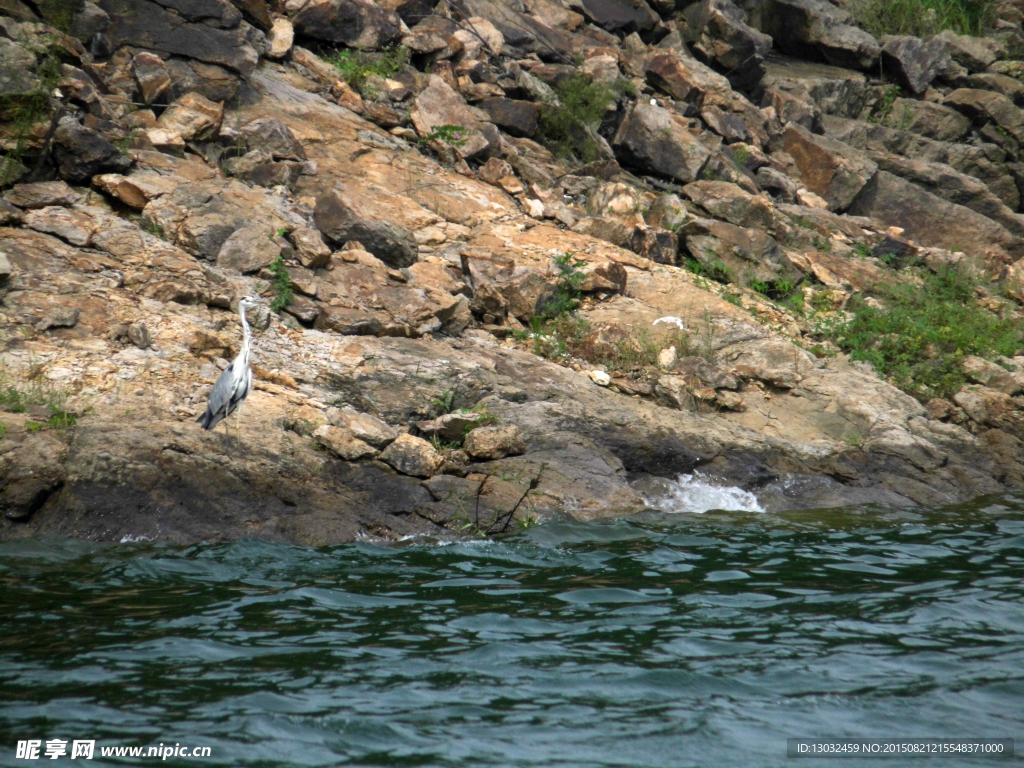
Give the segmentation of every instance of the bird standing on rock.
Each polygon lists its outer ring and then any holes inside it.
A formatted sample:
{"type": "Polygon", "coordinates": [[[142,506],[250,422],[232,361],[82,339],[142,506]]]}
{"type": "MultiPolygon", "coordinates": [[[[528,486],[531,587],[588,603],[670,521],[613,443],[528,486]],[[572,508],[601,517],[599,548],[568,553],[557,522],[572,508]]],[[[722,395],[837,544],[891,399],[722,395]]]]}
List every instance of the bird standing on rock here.
{"type": "MultiPolygon", "coordinates": [[[[246,315],[247,310],[257,305],[266,303],[265,299],[259,297],[247,296],[241,299],[238,306],[243,332],[243,342],[240,352],[222,373],[209,394],[206,411],[196,420],[204,430],[211,430],[223,420],[240,408],[252,387],[252,373],[249,362],[252,336],[246,315]]],[[[225,436],[227,449],[230,456],[230,442],[227,424],[225,424],[225,436]]],[[[238,428],[240,432],[240,422],[238,428]]]]}

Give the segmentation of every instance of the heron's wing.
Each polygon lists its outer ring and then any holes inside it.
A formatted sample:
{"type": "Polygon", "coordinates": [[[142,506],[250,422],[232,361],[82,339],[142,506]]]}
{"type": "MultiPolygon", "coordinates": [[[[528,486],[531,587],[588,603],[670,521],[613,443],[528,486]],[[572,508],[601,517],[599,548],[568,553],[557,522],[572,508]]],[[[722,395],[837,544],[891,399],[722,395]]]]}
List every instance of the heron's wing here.
{"type": "Polygon", "coordinates": [[[206,413],[200,419],[206,429],[211,429],[230,413],[229,406],[236,389],[238,376],[235,371],[235,365],[233,361],[220,375],[208,397],[206,413]]]}

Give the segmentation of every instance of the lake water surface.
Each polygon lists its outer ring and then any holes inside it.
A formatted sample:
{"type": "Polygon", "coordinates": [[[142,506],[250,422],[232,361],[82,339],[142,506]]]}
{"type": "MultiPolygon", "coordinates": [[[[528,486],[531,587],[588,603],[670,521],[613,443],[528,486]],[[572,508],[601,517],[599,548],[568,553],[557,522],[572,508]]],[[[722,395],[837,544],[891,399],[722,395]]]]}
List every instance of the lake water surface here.
{"type": "Polygon", "coordinates": [[[636,519],[589,523],[552,520],[498,541],[359,543],[319,550],[253,541],[179,548],[150,543],[95,544],[50,540],[0,544],[0,765],[64,765],[15,759],[15,743],[27,739],[96,739],[95,765],[154,765],[161,760],[101,758],[100,746],[210,746],[208,759],[167,759],[169,766],[723,766],[1010,765],[1022,760],[787,760],[786,737],[1016,737],[1018,755],[1024,754],[1024,496],[927,511],[864,509],[767,514],[748,511],[643,515],[636,519]]]}

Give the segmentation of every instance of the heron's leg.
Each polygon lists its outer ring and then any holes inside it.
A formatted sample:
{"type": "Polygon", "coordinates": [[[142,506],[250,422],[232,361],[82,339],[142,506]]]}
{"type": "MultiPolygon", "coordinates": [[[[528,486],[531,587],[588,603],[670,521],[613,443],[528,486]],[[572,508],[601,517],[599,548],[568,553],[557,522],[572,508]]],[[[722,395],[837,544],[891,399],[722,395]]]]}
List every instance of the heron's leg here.
{"type": "Polygon", "coordinates": [[[225,434],[225,448],[228,458],[230,458],[230,437],[228,425],[226,418],[223,422],[225,426],[224,432],[225,434]]]}

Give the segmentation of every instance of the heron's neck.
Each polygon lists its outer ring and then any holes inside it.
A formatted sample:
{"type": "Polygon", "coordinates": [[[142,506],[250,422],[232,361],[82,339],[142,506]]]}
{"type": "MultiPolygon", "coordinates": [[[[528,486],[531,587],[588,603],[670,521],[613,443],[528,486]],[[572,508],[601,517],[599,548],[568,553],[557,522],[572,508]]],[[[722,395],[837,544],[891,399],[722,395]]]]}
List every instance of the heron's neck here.
{"type": "Polygon", "coordinates": [[[251,332],[250,327],[247,321],[245,308],[241,306],[239,310],[243,332],[243,342],[242,347],[238,355],[237,359],[242,366],[248,366],[251,341],[251,332]]]}

